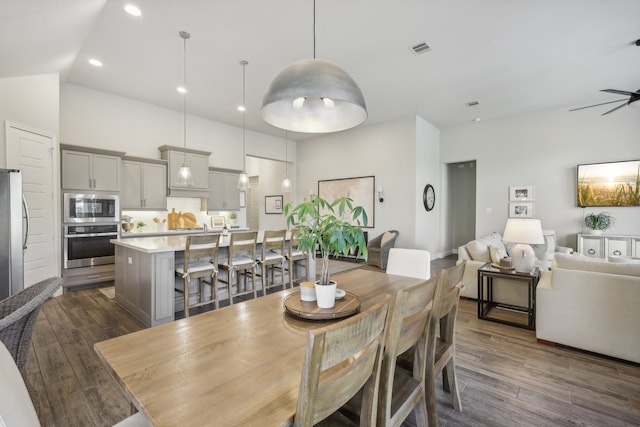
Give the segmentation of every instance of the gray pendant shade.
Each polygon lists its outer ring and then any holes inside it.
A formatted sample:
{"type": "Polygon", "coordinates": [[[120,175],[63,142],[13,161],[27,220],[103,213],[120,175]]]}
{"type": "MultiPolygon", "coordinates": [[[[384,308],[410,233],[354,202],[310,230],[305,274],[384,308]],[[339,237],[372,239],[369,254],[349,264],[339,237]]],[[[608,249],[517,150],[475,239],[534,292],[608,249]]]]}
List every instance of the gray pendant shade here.
{"type": "Polygon", "coordinates": [[[345,130],[359,125],[365,121],[368,116],[364,97],[357,83],[341,68],[330,62],[317,59],[304,59],[291,64],[284,69],[273,79],[264,96],[262,106],[262,118],[273,126],[291,131],[307,133],[327,133],[345,130]],[[296,99],[298,105],[293,106],[296,99]],[[326,103],[334,105],[328,107],[326,103]]]}

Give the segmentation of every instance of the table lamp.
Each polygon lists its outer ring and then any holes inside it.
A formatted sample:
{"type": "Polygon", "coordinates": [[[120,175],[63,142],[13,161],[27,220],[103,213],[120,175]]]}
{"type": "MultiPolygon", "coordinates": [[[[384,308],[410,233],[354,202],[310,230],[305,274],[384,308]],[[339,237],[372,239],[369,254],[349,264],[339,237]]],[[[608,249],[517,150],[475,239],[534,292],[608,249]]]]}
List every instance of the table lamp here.
{"type": "Polygon", "coordinates": [[[512,265],[517,272],[530,272],[534,266],[535,258],[535,254],[533,249],[529,244],[544,244],[544,238],[540,220],[534,219],[510,218],[507,222],[502,240],[516,243],[511,252],[512,265]]]}

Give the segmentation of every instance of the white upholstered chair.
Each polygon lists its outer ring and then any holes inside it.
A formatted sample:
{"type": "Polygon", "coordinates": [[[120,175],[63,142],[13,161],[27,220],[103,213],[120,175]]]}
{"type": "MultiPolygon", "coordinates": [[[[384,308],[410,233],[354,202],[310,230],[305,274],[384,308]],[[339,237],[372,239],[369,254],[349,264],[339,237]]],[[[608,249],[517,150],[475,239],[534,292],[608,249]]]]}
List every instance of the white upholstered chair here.
{"type": "Polygon", "coordinates": [[[390,274],[426,279],[430,278],[430,252],[418,249],[391,248],[389,252],[386,273],[390,274]]]}
{"type": "Polygon", "coordinates": [[[0,425],[8,427],[39,427],[40,423],[27,389],[20,372],[11,354],[2,342],[0,342],[0,425]]]}

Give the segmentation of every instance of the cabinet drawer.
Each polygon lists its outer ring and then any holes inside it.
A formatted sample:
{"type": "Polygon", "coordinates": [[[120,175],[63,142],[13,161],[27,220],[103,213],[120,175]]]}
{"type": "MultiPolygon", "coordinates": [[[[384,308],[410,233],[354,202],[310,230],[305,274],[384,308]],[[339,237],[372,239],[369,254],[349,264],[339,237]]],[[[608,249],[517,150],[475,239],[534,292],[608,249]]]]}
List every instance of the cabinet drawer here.
{"type": "Polygon", "coordinates": [[[631,239],[621,238],[607,238],[607,256],[631,256],[631,239]]]}
{"type": "Polygon", "coordinates": [[[99,266],[82,268],[66,269],[63,270],[63,287],[67,288],[68,287],[85,286],[110,281],[114,281],[115,277],[115,265],[113,264],[99,266]]]}
{"type": "Polygon", "coordinates": [[[581,239],[582,243],[581,252],[582,254],[590,257],[601,258],[604,256],[604,239],[599,237],[586,237],[582,236],[581,239]]]}

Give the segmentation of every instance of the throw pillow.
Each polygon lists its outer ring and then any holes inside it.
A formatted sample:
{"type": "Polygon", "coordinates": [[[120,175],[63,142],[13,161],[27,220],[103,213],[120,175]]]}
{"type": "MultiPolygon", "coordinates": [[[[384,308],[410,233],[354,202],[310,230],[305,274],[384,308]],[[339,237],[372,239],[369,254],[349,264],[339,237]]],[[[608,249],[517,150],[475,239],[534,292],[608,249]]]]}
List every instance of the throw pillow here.
{"type": "Polygon", "coordinates": [[[501,259],[507,256],[507,253],[505,249],[499,248],[495,246],[489,246],[489,247],[491,262],[495,263],[499,263],[501,259]]]}
{"type": "Polygon", "coordinates": [[[491,262],[491,258],[488,245],[482,243],[476,240],[467,243],[465,246],[470,255],[471,255],[472,259],[476,261],[491,262]]]}

